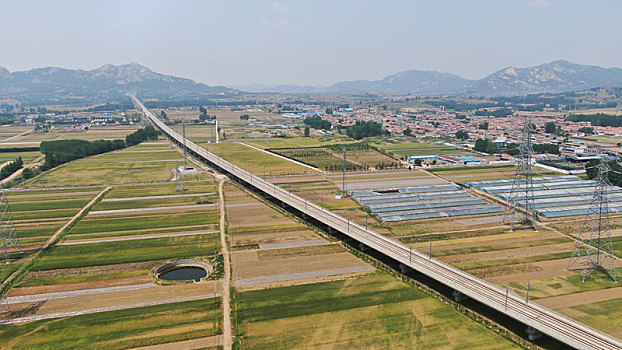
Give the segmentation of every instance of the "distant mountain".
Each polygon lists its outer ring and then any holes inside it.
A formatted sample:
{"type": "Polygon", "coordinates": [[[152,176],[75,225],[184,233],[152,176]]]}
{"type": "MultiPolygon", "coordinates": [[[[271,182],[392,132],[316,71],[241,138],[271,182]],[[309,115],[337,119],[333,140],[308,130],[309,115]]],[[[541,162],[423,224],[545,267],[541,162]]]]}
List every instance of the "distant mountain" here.
{"type": "Polygon", "coordinates": [[[193,97],[203,95],[211,95],[236,93],[232,89],[224,87],[212,87],[186,79],[160,74],[136,63],[117,66],[108,64],[93,70],[73,70],[53,67],[32,69],[27,71],[10,72],[0,66],[0,98],[13,98],[30,101],[34,100],[51,102],[69,100],[105,100],[116,99],[131,93],[144,98],[158,98],[163,99],[170,98],[193,97]]]}
{"type": "Polygon", "coordinates": [[[476,92],[489,95],[514,95],[541,92],[564,92],[582,90],[598,87],[622,87],[622,68],[605,68],[597,66],[575,64],[565,60],[558,60],[533,67],[523,68],[508,67],[477,81],[473,87],[476,92]]]}
{"type": "Polygon", "coordinates": [[[340,94],[365,93],[396,93],[424,95],[460,94],[503,95],[519,95],[533,93],[578,91],[598,87],[622,87],[622,69],[576,64],[563,60],[559,60],[537,66],[525,68],[508,67],[478,80],[469,80],[453,74],[430,71],[410,70],[397,73],[380,80],[372,81],[363,80],[339,82],[329,87],[304,87],[292,85],[280,85],[278,89],[274,87],[263,87],[260,92],[280,92],[299,93],[303,92],[314,93],[318,92],[340,94]]]}
{"type": "Polygon", "coordinates": [[[329,92],[348,93],[402,93],[425,94],[445,94],[452,93],[463,90],[471,86],[472,81],[463,78],[453,74],[430,71],[411,70],[397,73],[378,81],[365,81],[365,80],[341,82],[333,85],[328,89],[329,92]]]}
{"type": "Polygon", "coordinates": [[[253,84],[251,85],[235,85],[231,86],[232,88],[247,92],[262,93],[317,93],[326,92],[327,86],[314,86],[306,85],[302,86],[290,84],[281,84],[283,85],[276,84],[272,85],[258,84],[253,84]]]}

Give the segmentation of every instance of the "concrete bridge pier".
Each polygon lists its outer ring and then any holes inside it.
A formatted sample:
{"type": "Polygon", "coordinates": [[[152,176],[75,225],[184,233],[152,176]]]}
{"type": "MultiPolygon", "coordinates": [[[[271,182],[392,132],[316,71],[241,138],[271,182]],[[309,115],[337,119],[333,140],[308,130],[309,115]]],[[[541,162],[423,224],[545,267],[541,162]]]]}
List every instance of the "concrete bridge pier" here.
{"type": "Polygon", "coordinates": [[[528,339],[533,342],[543,336],[543,334],[535,328],[529,327],[525,330],[528,335],[528,339]]]}
{"type": "Polygon", "coordinates": [[[368,251],[370,248],[366,245],[362,243],[359,243],[358,246],[360,251],[363,252],[368,251]]]}
{"type": "Polygon", "coordinates": [[[410,272],[414,270],[410,267],[401,263],[400,262],[399,268],[401,273],[405,274],[410,272]]]}
{"type": "Polygon", "coordinates": [[[467,297],[467,296],[460,292],[456,290],[455,289],[452,293],[452,295],[454,299],[456,302],[460,302],[466,299],[467,297]]]}

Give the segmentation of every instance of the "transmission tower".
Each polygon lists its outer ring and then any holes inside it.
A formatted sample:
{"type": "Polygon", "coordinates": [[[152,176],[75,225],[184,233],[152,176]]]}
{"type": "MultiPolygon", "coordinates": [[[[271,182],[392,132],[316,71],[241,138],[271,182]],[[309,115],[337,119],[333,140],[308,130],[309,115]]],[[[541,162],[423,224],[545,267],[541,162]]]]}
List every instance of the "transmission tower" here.
{"type": "Polygon", "coordinates": [[[609,215],[609,201],[607,192],[612,186],[609,180],[608,174],[611,170],[607,161],[601,159],[600,163],[596,166],[597,172],[596,182],[593,195],[585,221],[580,234],[579,239],[576,243],[568,265],[569,270],[573,265],[578,264],[582,270],[582,280],[585,281],[590,273],[596,270],[604,270],[616,283],[617,281],[610,228],[609,215]]]}
{"type": "Polygon", "coordinates": [[[2,253],[5,261],[8,263],[10,251],[13,247],[17,252],[21,252],[20,242],[19,242],[13,221],[9,203],[8,202],[4,188],[0,186],[0,238],[2,246],[2,253]]]}
{"type": "Polygon", "coordinates": [[[534,152],[532,145],[534,126],[530,121],[529,117],[525,116],[519,147],[520,153],[517,158],[517,166],[514,180],[508,200],[508,206],[505,213],[503,222],[511,225],[512,232],[517,224],[524,224],[532,227],[537,232],[537,219],[534,208],[533,178],[532,163],[532,156],[534,152]]]}

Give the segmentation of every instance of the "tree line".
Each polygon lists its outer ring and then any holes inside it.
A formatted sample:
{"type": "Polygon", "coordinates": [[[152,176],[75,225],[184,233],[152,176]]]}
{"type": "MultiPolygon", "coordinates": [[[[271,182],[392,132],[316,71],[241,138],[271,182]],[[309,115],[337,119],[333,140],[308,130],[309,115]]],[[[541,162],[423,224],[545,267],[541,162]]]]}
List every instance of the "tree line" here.
{"type": "Polygon", "coordinates": [[[622,126],[622,116],[612,115],[601,113],[596,113],[598,114],[588,115],[580,114],[567,116],[566,120],[576,122],[580,122],[589,121],[594,126],[607,126],[618,127],[622,126]]]}
{"type": "Polygon", "coordinates": [[[10,163],[3,167],[0,171],[0,179],[5,179],[18,170],[22,168],[23,164],[23,161],[20,155],[16,160],[10,163]]]}
{"type": "Polygon", "coordinates": [[[135,145],[140,143],[144,141],[156,140],[161,133],[157,130],[151,125],[148,125],[143,128],[136,131],[126,136],[125,143],[129,146],[135,145]]]}

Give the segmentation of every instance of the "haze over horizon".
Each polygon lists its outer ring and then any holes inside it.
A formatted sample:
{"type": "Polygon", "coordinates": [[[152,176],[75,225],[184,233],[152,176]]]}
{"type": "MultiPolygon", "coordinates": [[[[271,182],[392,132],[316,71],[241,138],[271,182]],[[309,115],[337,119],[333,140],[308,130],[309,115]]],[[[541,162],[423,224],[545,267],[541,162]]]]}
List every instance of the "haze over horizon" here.
{"type": "Polygon", "coordinates": [[[476,79],[508,66],[524,67],[564,59],[577,63],[610,67],[622,65],[622,47],[616,44],[618,35],[622,30],[622,3],[610,1],[598,2],[547,0],[477,1],[465,3],[459,1],[425,2],[396,1],[389,3],[346,1],[335,2],[259,1],[250,2],[154,1],[123,1],[87,2],[65,0],[51,3],[40,1],[2,4],[7,15],[0,24],[0,65],[12,71],[51,66],[90,70],[107,63],[118,64],[137,62],[161,73],[189,78],[206,84],[232,86],[259,84],[329,85],[342,80],[378,79],[403,70],[433,70],[457,74],[465,78],[476,79]]]}

